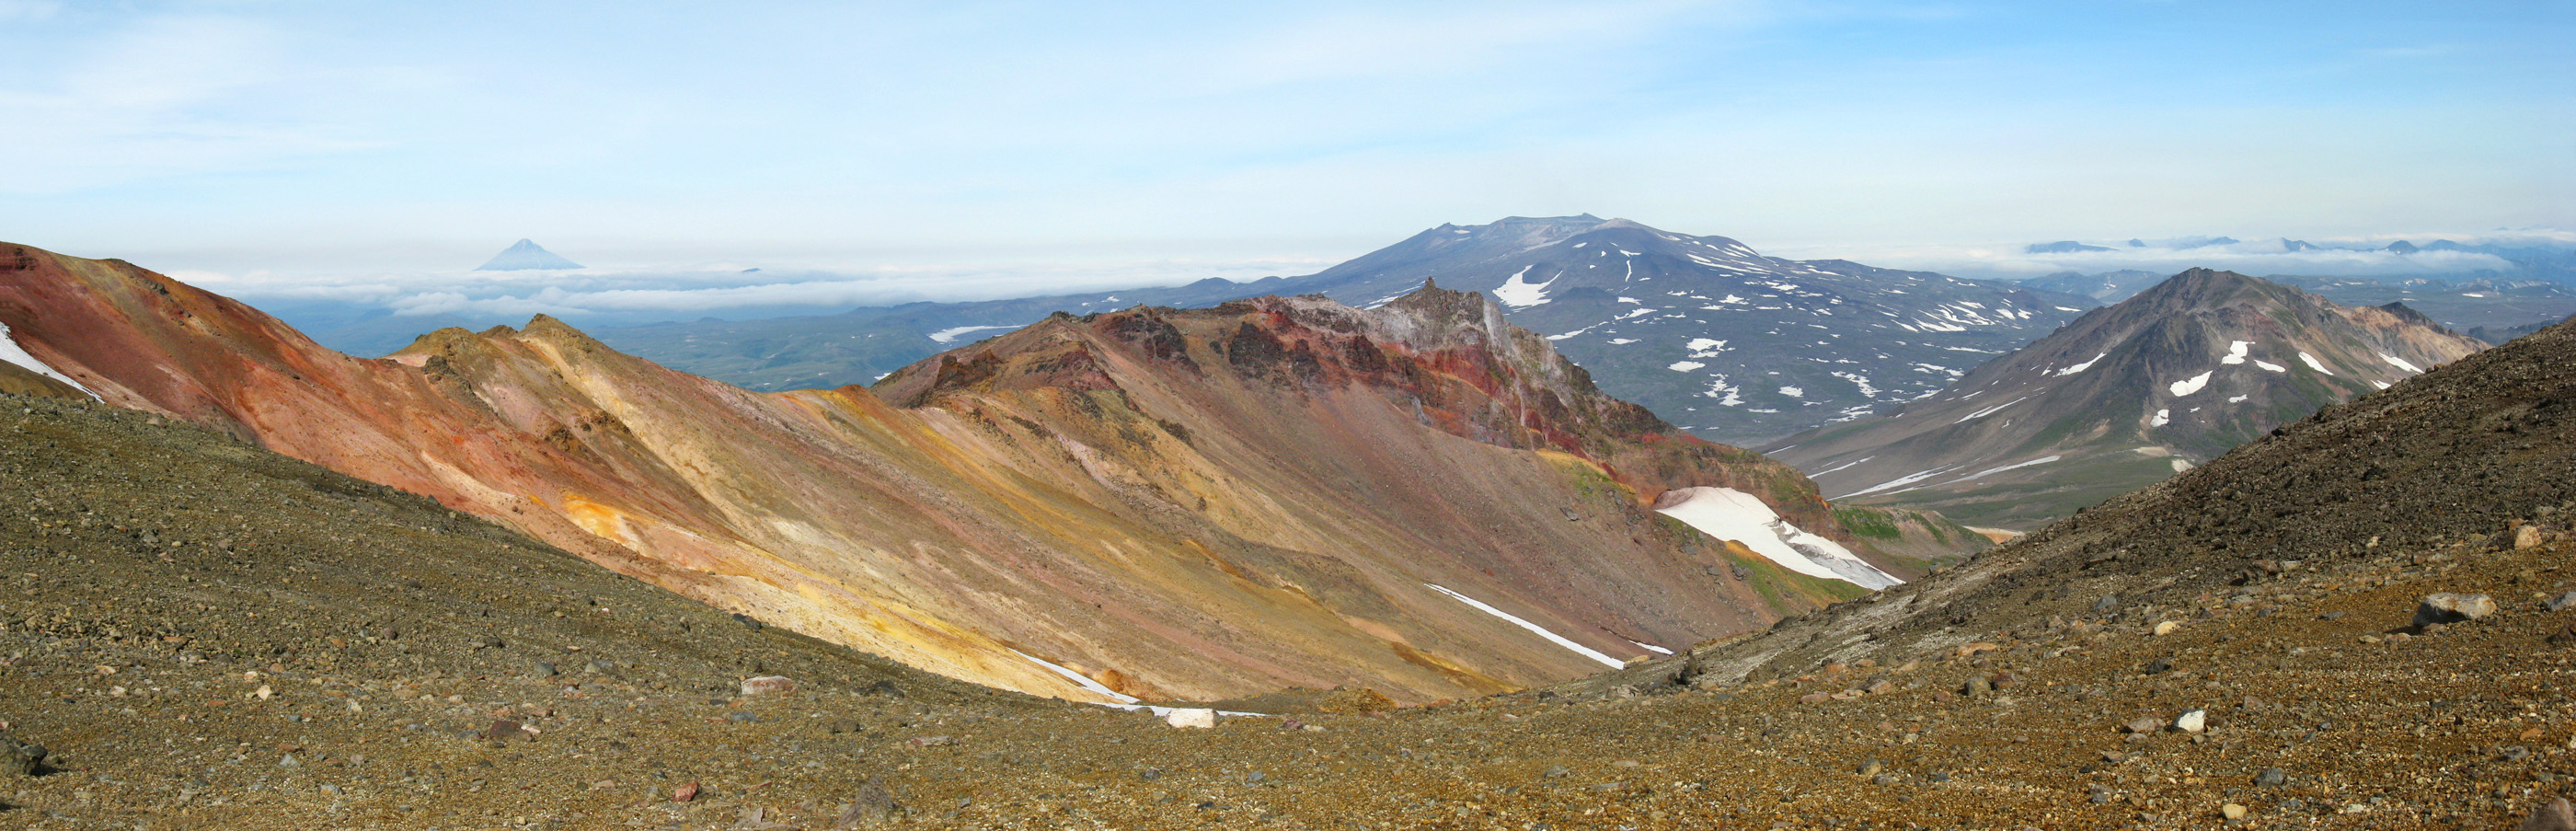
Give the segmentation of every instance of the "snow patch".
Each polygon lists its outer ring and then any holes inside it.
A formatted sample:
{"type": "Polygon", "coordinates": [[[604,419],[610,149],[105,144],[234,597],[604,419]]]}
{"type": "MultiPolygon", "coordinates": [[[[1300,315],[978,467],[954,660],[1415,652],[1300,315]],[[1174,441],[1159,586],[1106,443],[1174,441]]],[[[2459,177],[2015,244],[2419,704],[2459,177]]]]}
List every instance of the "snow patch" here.
{"type": "Polygon", "coordinates": [[[1704,338],[1695,338],[1687,343],[1686,347],[1691,353],[1691,357],[1710,357],[1719,352],[1726,351],[1727,341],[1704,338]]]}
{"type": "Polygon", "coordinates": [[[36,358],[22,348],[15,340],[6,324],[0,322],[0,359],[65,383],[96,399],[98,394],[81,383],[58,371],[50,365],[36,358]]]}
{"type": "Polygon", "coordinates": [[[1524,281],[1525,274],[1535,266],[1526,266],[1513,275],[1502,285],[1491,292],[1498,301],[1514,308],[1528,308],[1548,302],[1545,290],[1556,281],[1554,277],[1543,283],[1533,284],[1524,281]]]}
{"type": "Polygon", "coordinates": [[[2408,362],[2394,356],[2383,353],[2378,353],[2378,357],[2393,366],[2414,374],[2420,374],[2425,371],[2408,362]]]}
{"type": "Polygon", "coordinates": [[[1042,666],[1075,683],[1085,690],[1106,697],[1123,704],[1138,704],[1140,699],[1117,692],[1084,675],[1068,668],[1013,649],[1014,654],[1042,666]]]}
{"type": "Polygon", "coordinates": [[[1802,388],[1794,386],[1783,386],[1778,388],[1779,394],[1791,397],[1803,397],[1803,392],[1802,388]]]}
{"type": "Polygon", "coordinates": [[[2169,459],[2169,463],[2174,473],[2180,473],[2188,471],[2192,469],[2193,465],[2187,461],[2179,458],[2169,459]]]}
{"type": "MultiPolygon", "coordinates": [[[[1852,461],[1810,474],[1811,479],[1842,470],[1870,460],[1875,456],[1871,456],[1852,461]]],[[[1784,451],[1789,448],[1783,448],[1771,452],[1777,453],[1784,451]]]]}
{"type": "Polygon", "coordinates": [[[1663,655],[1673,655],[1673,651],[1662,647],[1632,640],[1629,640],[1629,642],[1643,649],[1663,655]]]}
{"type": "Polygon", "coordinates": [[[2062,456],[2058,455],[2050,455],[2012,464],[1994,467],[1959,479],[1951,480],[1950,484],[1969,481],[1993,474],[2021,468],[2050,463],[2061,460],[2062,456]]]}
{"type": "Polygon", "coordinates": [[[1685,498],[1672,506],[1657,510],[1716,538],[1734,540],[1786,569],[1813,577],[1844,580],[1874,591],[1904,582],[1867,563],[1836,542],[1801,530],[1784,520],[1766,504],[1751,495],[1724,487],[1694,487],[1679,489],[1685,498]]]}
{"type": "Polygon", "coordinates": [[[1708,366],[1705,363],[1693,361],[1678,361],[1666,367],[1670,370],[1680,372],[1689,372],[1708,366]]]}
{"type": "Polygon", "coordinates": [[[2159,409],[2151,419],[2149,427],[2161,427],[2170,423],[2170,413],[2169,409],[2159,409]]]}
{"type": "Polygon", "coordinates": [[[1974,412],[1953,422],[1955,424],[1962,423],[1966,421],[1981,418],[2025,400],[2029,397],[2023,396],[1985,409],[1974,412]]]}
{"type": "Polygon", "coordinates": [[[1945,468],[1938,468],[1906,475],[1871,487],[1834,497],[1830,497],[1828,501],[1837,501],[1893,488],[1897,488],[1919,482],[1956,469],[1956,466],[1945,468]]]}
{"type": "Polygon", "coordinates": [[[1000,329],[1015,329],[1021,327],[1010,325],[984,325],[955,327],[934,332],[927,335],[933,341],[944,344],[956,341],[959,337],[973,332],[1000,329]]]}
{"type": "Polygon", "coordinates": [[[2203,389],[2214,374],[2213,370],[2169,385],[2169,390],[2175,397],[2183,397],[2191,395],[2203,389]]]}
{"type": "Polygon", "coordinates": [[[2221,358],[2221,363],[2225,365],[2236,365],[2244,363],[2248,356],[2251,341],[2235,340],[2230,342],[2229,353],[2221,358]]]}
{"type": "Polygon", "coordinates": [[[2286,366],[2269,363],[2258,359],[2251,362],[2259,368],[2269,372],[2280,373],[2286,372],[2286,366]]]}
{"type": "Polygon", "coordinates": [[[2310,369],[2329,376],[2335,375],[2313,356],[2303,351],[2299,353],[2299,357],[2310,369]]]}
{"type": "Polygon", "coordinates": [[[2058,370],[2054,374],[2058,376],[2067,376],[2083,372],[2089,369],[2107,356],[2107,351],[2099,354],[2093,359],[2058,370]]]}
{"type": "Polygon", "coordinates": [[[1425,586],[1462,602],[1483,612],[1506,621],[1538,635],[1558,645],[1614,668],[1623,667],[1625,662],[1584,646],[1519,617],[1504,612],[1492,606],[1442,586],[1425,583],[1425,586]]]}
{"type": "Polygon", "coordinates": [[[2227,398],[2227,403],[2241,403],[2249,399],[2250,396],[2244,395],[2238,395],[2227,398]]]}

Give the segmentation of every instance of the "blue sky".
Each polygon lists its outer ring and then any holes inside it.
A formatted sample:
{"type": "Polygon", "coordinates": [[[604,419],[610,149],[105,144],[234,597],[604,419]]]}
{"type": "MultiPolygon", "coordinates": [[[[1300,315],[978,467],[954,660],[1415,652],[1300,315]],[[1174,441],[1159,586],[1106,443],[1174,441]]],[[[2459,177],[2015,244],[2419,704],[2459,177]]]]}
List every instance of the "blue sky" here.
{"type": "Polygon", "coordinates": [[[1439,223],[1586,212],[1741,239],[1768,252],[1921,264],[2030,241],[2209,235],[2357,238],[2576,226],[2576,3],[1760,2],[1105,4],[64,2],[0,1],[0,239],[197,275],[234,291],[450,276],[524,236],[593,267],[635,270],[750,267],[927,279],[923,292],[1007,293],[1028,286],[1308,272],[1439,223]]]}

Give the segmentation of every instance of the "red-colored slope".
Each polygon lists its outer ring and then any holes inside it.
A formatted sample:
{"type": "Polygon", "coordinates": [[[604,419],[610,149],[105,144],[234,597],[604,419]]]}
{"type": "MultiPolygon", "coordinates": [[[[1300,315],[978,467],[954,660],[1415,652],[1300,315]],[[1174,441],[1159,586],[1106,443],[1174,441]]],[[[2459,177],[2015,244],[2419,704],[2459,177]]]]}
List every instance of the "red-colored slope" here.
{"type": "Polygon", "coordinates": [[[544,317],[522,331],[438,331],[391,359],[361,361],[323,349],[263,313],[128,265],[15,249],[0,267],[0,317],[30,352],[117,403],[219,426],[288,454],[439,499],[692,597],[958,677],[1031,691],[1090,698],[1024,652],[1136,694],[1220,698],[1294,685],[1362,684],[1413,701],[1565,679],[1599,665],[1424,586],[1438,582],[1618,658],[1644,654],[1623,638],[1679,645],[1760,625],[1777,613],[1719,568],[1725,554],[1693,543],[1642,507],[1665,487],[1721,483],[1763,495],[1800,525],[1838,535],[1804,479],[1743,451],[1663,436],[1650,414],[1602,396],[1543,343],[1445,291],[1369,314],[1313,301],[1272,301],[1215,311],[1049,321],[958,360],[907,369],[882,389],[922,410],[898,410],[864,389],[755,394],[627,357],[544,317]]]}

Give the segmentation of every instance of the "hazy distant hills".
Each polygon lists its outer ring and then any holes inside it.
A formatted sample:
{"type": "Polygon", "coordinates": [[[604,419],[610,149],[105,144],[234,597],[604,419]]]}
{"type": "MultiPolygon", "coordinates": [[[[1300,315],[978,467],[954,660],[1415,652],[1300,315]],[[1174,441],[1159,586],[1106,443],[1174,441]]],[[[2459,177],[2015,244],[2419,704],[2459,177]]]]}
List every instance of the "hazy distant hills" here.
{"type": "Polygon", "coordinates": [[[2167,275],[2141,270],[2116,270],[2092,274],[2085,274],[2073,271],[2060,272],[2024,281],[2025,285],[2041,289],[2079,295],[2107,304],[2126,299],[2165,279],[2167,275]]]}
{"type": "Polygon", "coordinates": [[[1183,286],[957,303],[919,303],[859,309],[840,314],[731,321],[712,319],[599,329],[596,336],[617,348],[674,368],[762,391],[866,385],[899,368],[945,351],[1009,332],[1059,311],[1080,314],[1120,310],[1144,305],[1194,309],[1263,294],[1285,293],[1286,278],[1273,277],[1242,284],[1214,277],[1183,286]]]}
{"type": "Polygon", "coordinates": [[[1766,452],[1809,473],[1828,498],[1933,508],[1968,524],[2027,528],[2188,469],[2282,424],[2472,353],[2484,345],[2442,328],[2405,306],[2347,308],[2301,290],[2233,273],[2194,269],[2119,304],[2091,312],[2048,337],[1981,367],[1939,394],[1890,413],[1789,438],[1766,452]]]}
{"type": "MultiPolygon", "coordinates": [[[[2480,278],[2454,282],[2430,278],[2380,278],[2295,275],[2270,275],[2267,280],[2299,287],[2343,305],[2368,306],[2402,303],[2451,328],[2494,345],[2531,332],[2576,314],[2576,289],[2550,281],[2530,279],[2480,278]]],[[[2064,271],[2024,282],[2033,287],[2088,296],[2106,304],[2125,300],[2165,280],[2165,275],[2131,269],[2091,274],[2064,271]]]]}

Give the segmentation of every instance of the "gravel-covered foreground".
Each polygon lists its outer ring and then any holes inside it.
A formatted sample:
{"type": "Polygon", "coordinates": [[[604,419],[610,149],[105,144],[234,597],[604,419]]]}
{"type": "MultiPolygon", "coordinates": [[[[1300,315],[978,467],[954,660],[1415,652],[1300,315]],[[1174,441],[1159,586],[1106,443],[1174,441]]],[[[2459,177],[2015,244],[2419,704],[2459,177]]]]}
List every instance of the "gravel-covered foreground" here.
{"type": "MultiPolygon", "coordinates": [[[[1225,719],[1214,730],[1173,729],[1150,717],[984,690],[731,618],[429,503],[275,456],[202,430],[87,405],[8,396],[0,408],[0,717],[8,734],[51,753],[32,777],[0,767],[0,828],[706,828],[1068,828],[2210,828],[2237,805],[2243,828],[2515,828],[2536,806],[2576,789],[2576,705],[2568,695],[2576,603],[2552,612],[2547,603],[2576,588],[2569,504],[2509,507],[2515,518],[2474,534],[2432,534],[2376,546],[2331,539],[2336,556],[2300,560],[2294,540],[2241,557],[2237,567],[2145,586],[2107,602],[2077,592],[2081,576],[1976,596],[1975,612],[1924,622],[1868,663],[1772,663],[1750,683],[1678,670],[1426,708],[1370,712],[1366,694],[1265,697],[1343,711],[1225,719]],[[2496,610],[2476,620],[2413,628],[2418,600],[2437,591],[2489,595],[2496,610]],[[744,695],[746,678],[792,678],[796,690],[744,695]],[[2200,732],[2173,729],[2192,710],[2200,732]]],[[[2553,475],[2565,452],[2554,444],[2518,476],[2553,475]]],[[[1863,600],[1810,618],[1824,620],[1874,606],[1863,600]]]]}

